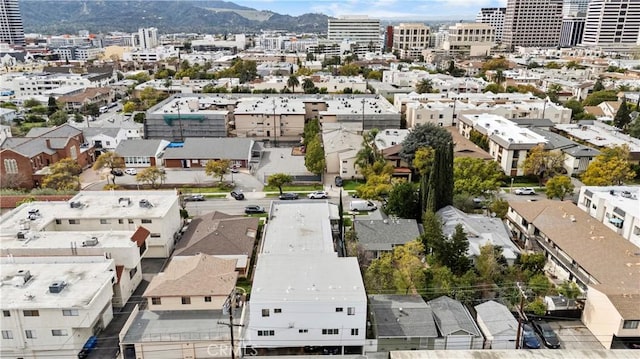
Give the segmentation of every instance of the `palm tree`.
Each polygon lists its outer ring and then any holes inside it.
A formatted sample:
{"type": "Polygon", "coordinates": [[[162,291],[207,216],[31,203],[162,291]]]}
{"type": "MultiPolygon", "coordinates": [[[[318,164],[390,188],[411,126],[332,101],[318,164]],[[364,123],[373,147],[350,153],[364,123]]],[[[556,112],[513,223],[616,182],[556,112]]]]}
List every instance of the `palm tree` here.
{"type": "Polygon", "coordinates": [[[416,92],[420,94],[425,93],[432,93],[433,91],[433,87],[432,80],[428,79],[422,79],[416,86],[416,92]]]}
{"type": "Polygon", "coordinates": [[[355,166],[361,169],[365,168],[369,166],[382,159],[382,155],[378,152],[376,147],[374,143],[376,135],[378,134],[379,130],[374,128],[369,131],[363,134],[362,148],[357,152],[356,157],[355,166]]]}
{"type": "Polygon", "coordinates": [[[287,86],[292,88],[292,92],[295,92],[295,87],[299,85],[300,84],[297,76],[292,74],[293,75],[290,75],[287,81],[287,86]]]}

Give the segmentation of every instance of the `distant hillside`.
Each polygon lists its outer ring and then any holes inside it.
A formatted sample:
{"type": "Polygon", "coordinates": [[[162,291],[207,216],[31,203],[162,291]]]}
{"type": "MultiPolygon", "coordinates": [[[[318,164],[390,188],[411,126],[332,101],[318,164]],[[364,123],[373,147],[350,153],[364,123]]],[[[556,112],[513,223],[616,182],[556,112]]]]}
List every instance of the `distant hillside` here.
{"type": "Polygon", "coordinates": [[[201,1],[151,0],[97,0],[93,1],[71,0],[21,0],[20,5],[26,33],[54,34],[75,33],[80,30],[87,30],[93,33],[116,31],[133,32],[142,27],[156,27],[162,33],[192,32],[203,33],[247,33],[270,29],[303,32],[326,32],[328,16],[321,14],[306,14],[296,17],[257,10],[237,5],[231,2],[205,0],[201,1]]]}

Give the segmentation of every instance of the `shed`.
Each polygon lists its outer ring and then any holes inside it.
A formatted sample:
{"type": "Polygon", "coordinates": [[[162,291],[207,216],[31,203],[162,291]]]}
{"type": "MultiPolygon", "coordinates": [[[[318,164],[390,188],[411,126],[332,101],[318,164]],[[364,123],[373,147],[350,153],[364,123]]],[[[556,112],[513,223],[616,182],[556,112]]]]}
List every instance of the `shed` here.
{"type": "Polygon", "coordinates": [[[485,337],[485,349],[516,349],[517,334],[518,328],[518,322],[505,305],[493,301],[489,301],[475,306],[477,317],[477,321],[478,325],[485,337]]]}

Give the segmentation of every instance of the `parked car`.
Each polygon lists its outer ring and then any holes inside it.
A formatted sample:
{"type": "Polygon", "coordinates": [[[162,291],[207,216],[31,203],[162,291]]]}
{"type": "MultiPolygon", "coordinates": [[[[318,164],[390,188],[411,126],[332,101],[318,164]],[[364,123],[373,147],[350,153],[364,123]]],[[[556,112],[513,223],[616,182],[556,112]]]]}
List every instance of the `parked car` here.
{"type": "Polygon", "coordinates": [[[196,195],[190,195],[184,196],[184,201],[205,201],[205,199],[204,195],[199,195],[200,194],[196,195]]]}
{"type": "Polygon", "coordinates": [[[280,201],[281,200],[295,200],[299,198],[298,194],[296,193],[284,193],[279,196],[280,201]]]}
{"type": "Polygon", "coordinates": [[[335,185],[338,187],[342,187],[343,185],[343,180],[341,176],[336,176],[335,179],[335,185]]]}
{"type": "Polygon", "coordinates": [[[373,211],[377,209],[377,207],[373,202],[366,200],[352,200],[349,206],[351,212],[352,211],[373,211]]]}
{"type": "Polygon", "coordinates": [[[537,334],[540,335],[541,339],[545,346],[551,349],[556,349],[560,348],[560,342],[557,336],[548,323],[542,320],[535,320],[537,321],[532,321],[532,325],[537,334]]]}
{"type": "Polygon", "coordinates": [[[528,324],[524,324],[522,328],[522,335],[523,339],[522,346],[528,349],[539,349],[541,345],[540,340],[538,336],[535,332],[533,328],[528,324]]]}
{"type": "Polygon", "coordinates": [[[231,173],[238,173],[239,171],[239,170],[236,166],[232,166],[230,169],[231,173]]]}
{"type": "Polygon", "coordinates": [[[112,175],[117,176],[123,176],[124,174],[124,172],[120,169],[112,169],[111,172],[112,175]]]}
{"type": "Polygon", "coordinates": [[[234,199],[239,200],[244,200],[245,198],[244,194],[242,192],[236,191],[232,191],[230,194],[234,199]]]}
{"type": "Polygon", "coordinates": [[[250,205],[245,207],[245,214],[254,214],[265,213],[265,209],[263,207],[256,205],[250,205]]]}
{"type": "Polygon", "coordinates": [[[125,169],[124,172],[125,173],[129,175],[135,175],[137,174],[137,170],[132,168],[128,168],[130,169],[125,169]]]}
{"type": "Polygon", "coordinates": [[[313,192],[308,194],[307,197],[310,199],[324,199],[328,198],[328,193],[324,191],[315,191],[313,192]]]}
{"type": "Polygon", "coordinates": [[[519,188],[514,191],[515,194],[518,195],[535,195],[536,193],[534,189],[532,188],[526,187],[522,187],[524,188],[519,188]]]}

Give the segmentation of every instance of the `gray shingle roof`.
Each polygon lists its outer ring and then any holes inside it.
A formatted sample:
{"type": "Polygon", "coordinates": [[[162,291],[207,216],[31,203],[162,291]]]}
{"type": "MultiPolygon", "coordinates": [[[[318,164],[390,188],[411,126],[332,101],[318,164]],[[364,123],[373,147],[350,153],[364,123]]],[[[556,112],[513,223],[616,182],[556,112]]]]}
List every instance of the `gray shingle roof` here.
{"type": "Polygon", "coordinates": [[[44,127],[40,128],[32,128],[25,137],[32,137],[55,138],[68,138],[82,133],[82,131],[68,124],[64,124],[54,128],[48,128],[44,127]]]}
{"type": "Polygon", "coordinates": [[[438,335],[431,308],[427,305],[421,297],[416,295],[371,295],[369,298],[370,308],[373,313],[375,320],[376,331],[379,338],[400,337],[430,337],[435,339],[438,335]]]}
{"type": "Polygon", "coordinates": [[[117,154],[123,157],[130,157],[134,156],[147,157],[154,157],[159,150],[160,145],[165,140],[153,139],[134,139],[130,140],[124,140],[119,143],[115,150],[117,154]]]}
{"type": "Polygon", "coordinates": [[[186,138],[183,147],[167,148],[164,155],[164,159],[217,159],[248,160],[250,155],[254,140],[246,138],[186,138]]]}
{"type": "Polygon", "coordinates": [[[42,153],[51,154],[51,155],[55,153],[55,150],[48,148],[46,144],[46,139],[37,137],[35,138],[19,138],[13,137],[11,138],[7,138],[0,146],[3,149],[10,149],[25,156],[30,158],[42,153]]]}
{"type": "Polygon", "coordinates": [[[87,127],[82,129],[82,131],[85,137],[91,137],[99,135],[104,135],[115,138],[118,134],[120,130],[120,128],[116,128],[114,127],[110,128],[106,127],[87,127]]]}
{"type": "Polygon", "coordinates": [[[505,305],[493,301],[489,301],[475,306],[476,313],[479,320],[481,319],[489,332],[484,334],[499,335],[508,335],[512,334],[514,338],[517,334],[518,322],[505,305]]]}
{"type": "Polygon", "coordinates": [[[446,296],[442,296],[428,302],[432,309],[435,321],[442,336],[455,335],[463,334],[462,332],[475,336],[481,336],[478,327],[468,311],[460,302],[446,296]]]}
{"type": "Polygon", "coordinates": [[[384,223],[385,220],[360,220],[356,219],[355,224],[355,230],[357,234],[358,240],[363,246],[365,250],[392,250],[393,245],[401,245],[416,239],[420,234],[416,220],[412,219],[399,219],[396,221],[386,219],[387,223],[384,223]]]}

